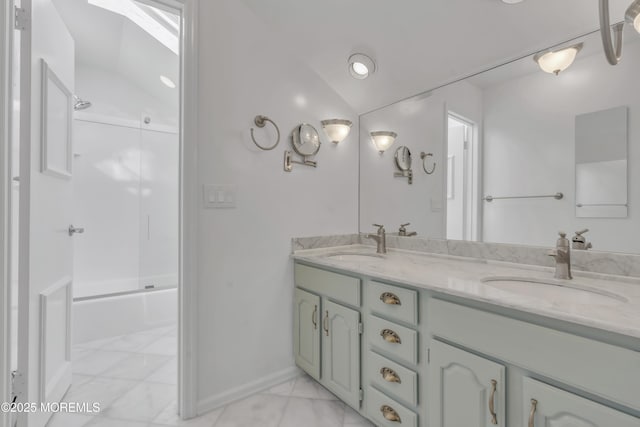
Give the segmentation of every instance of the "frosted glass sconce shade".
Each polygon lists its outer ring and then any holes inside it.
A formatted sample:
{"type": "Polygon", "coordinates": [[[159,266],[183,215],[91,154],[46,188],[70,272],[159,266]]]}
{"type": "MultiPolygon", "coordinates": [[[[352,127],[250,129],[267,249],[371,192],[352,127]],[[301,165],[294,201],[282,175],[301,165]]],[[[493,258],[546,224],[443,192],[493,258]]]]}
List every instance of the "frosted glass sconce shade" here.
{"type": "Polygon", "coordinates": [[[626,12],[625,17],[627,22],[632,24],[636,31],[640,32],[640,0],[635,0],[629,7],[626,12]]]}
{"type": "Polygon", "coordinates": [[[396,132],[388,131],[376,131],[370,133],[374,144],[379,152],[382,153],[386,150],[392,145],[393,145],[397,136],[396,132]]]}
{"type": "Polygon", "coordinates": [[[574,61],[578,52],[582,49],[583,45],[582,43],[560,50],[553,52],[540,53],[534,56],[534,61],[536,61],[542,70],[548,73],[558,74],[568,68],[574,61]]]}
{"type": "Polygon", "coordinates": [[[352,124],[351,120],[335,119],[334,119],[320,121],[325,132],[331,141],[337,144],[337,143],[341,142],[349,135],[352,124]]]}

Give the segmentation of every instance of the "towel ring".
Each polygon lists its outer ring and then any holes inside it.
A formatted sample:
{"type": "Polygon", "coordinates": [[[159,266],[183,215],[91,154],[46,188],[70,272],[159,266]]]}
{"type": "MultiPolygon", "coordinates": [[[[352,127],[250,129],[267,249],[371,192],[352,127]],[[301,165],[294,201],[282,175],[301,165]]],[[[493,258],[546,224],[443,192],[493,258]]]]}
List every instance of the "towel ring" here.
{"type": "Polygon", "coordinates": [[[432,167],[431,170],[427,170],[425,163],[427,158],[429,157],[433,157],[433,153],[429,153],[421,152],[420,156],[422,160],[422,164],[424,172],[429,175],[433,174],[436,168],[436,163],[434,162],[432,167]]]}
{"type": "Polygon", "coordinates": [[[254,128],[251,128],[251,138],[256,146],[262,150],[268,151],[274,149],[279,144],[280,138],[280,131],[278,127],[275,122],[268,117],[262,115],[258,115],[254,118],[254,122],[257,127],[262,128],[266,126],[266,122],[270,122],[275,128],[277,132],[277,140],[274,145],[268,147],[264,147],[259,144],[256,140],[254,136],[254,128]]]}

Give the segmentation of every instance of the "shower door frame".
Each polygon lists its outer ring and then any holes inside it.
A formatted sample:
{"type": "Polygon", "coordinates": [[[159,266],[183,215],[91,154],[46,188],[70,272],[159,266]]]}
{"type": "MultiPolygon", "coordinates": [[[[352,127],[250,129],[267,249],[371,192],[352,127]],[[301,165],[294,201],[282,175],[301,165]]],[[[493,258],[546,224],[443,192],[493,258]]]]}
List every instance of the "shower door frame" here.
{"type": "Polygon", "coordinates": [[[182,22],[180,34],[180,121],[179,138],[180,142],[179,189],[180,195],[179,212],[179,269],[178,292],[178,406],[180,417],[185,420],[196,416],[197,398],[197,301],[198,271],[197,267],[198,233],[198,213],[197,208],[199,204],[197,143],[198,127],[198,71],[197,67],[198,41],[198,0],[136,0],[153,6],[168,7],[180,14],[182,22]]]}
{"type": "MultiPolygon", "coordinates": [[[[198,270],[197,266],[198,230],[198,209],[199,204],[197,147],[198,123],[198,71],[197,66],[198,12],[198,0],[136,0],[150,5],[171,8],[182,16],[182,24],[180,34],[180,128],[179,132],[180,148],[179,259],[178,312],[178,407],[181,419],[196,417],[197,395],[197,302],[198,270]]],[[[0,331],[0,402],[11,402],[10,347],[11,343],[9,319],[11,314],[10,279],[10,205],[11,173],[9,164],[11,117],[12,47],[14,27],[14,0],[8,0],[0,8],[0,19],[4,30],[0,34],[0,132],[0,293],[2,301],[0,331]]],[[[0,412],[0,427],[8,426],[10,419],[8,413],[0,412]]],[[[30,70],[20,70],[22,75],[30,76],[30,70]]]]}

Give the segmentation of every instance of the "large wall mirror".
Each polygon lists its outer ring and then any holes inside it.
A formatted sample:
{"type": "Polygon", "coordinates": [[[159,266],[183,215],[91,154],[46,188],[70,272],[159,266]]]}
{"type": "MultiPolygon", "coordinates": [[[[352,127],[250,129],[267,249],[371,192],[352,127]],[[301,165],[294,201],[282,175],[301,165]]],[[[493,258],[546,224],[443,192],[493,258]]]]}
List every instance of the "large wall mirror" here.
{"type": "Polygon", "coordinates": [[[543,71],[530,56],[362,115],[360,121],[360,232],[369,232],[371,223],[383,223],[388,232],[396,231],[401,224],[410,222],[419,237],[493,242],[543,246],[553,246],[559,229],[566,231],[570,238],[577,230],[590,229],[585,236],[593,245],[593,250],[640,253],[640,214],[634,209],[640,199],[640,35],[628,25],[625,31],[624,58],[618,66],[610,66],[604,57],[599,32],[553,46],[554,51],[583,42],[573,65],[557,75],[543,71]],[[413,186],[393,178],[395,145],[381,154],[369,139],[370,131],[380,129],[397,132],[395,146],[406,146],[414,153],[433,153],[435,173],[426,175],[421,167],[414,170],[413,186]]]}

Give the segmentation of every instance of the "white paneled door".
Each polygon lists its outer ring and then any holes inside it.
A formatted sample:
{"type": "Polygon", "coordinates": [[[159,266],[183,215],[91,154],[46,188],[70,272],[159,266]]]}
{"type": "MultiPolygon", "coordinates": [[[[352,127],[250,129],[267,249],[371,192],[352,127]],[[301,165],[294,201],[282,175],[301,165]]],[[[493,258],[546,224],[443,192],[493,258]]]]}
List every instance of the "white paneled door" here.
{"type": "Polygon", "coordinates": [[[29,404],[29,411],[22,411],[18,416],[18,426],[23,427],[43,427],[57,407],[46,407],[59,402],[71,383],[71,340],[72,262],[73,240],[80,236],[71,229],[72,209],[72,172],[71,120],[73,112],[72,96],[74,83],[74,42],[50,0],[22,0],[22,6],[30,20],[21,37],[21,81],[25,84],[21,91],[20,212],[20,233],[18,343],[18,371],[20,375],[16,384],[19,404],[29,404]]]}

